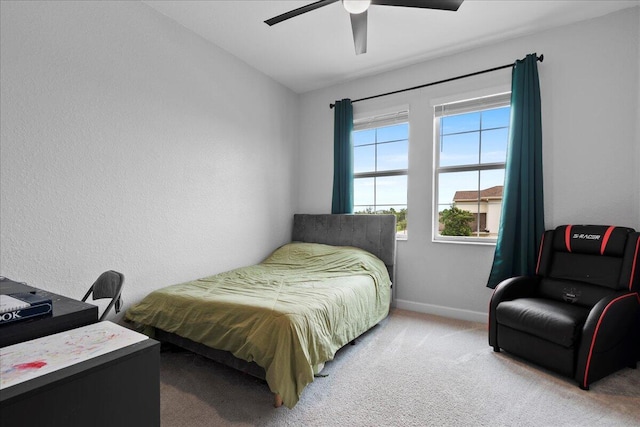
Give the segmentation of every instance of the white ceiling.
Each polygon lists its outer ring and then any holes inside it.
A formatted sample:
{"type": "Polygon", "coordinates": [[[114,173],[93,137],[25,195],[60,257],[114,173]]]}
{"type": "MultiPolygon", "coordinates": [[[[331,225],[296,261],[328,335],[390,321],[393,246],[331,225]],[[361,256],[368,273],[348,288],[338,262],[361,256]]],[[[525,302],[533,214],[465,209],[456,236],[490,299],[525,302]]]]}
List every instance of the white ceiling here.
{"type": "Polygon", "coordinates": [[[198,1],[182,0],[143,0],[143,2],[298,93],[325,87],[341,82],[446,55],[502,40],[604,15],[622,9],[640,5],[640,0],[617,1],[607,0],[465,0],[457,12],[372,5],[368,13],[368,50],[366,54],[355,55],[349,16],[339,2],[323,7],[270,27],[263,22],[265,20],[312,2],[313,1],[219,0],[198,1]]]}

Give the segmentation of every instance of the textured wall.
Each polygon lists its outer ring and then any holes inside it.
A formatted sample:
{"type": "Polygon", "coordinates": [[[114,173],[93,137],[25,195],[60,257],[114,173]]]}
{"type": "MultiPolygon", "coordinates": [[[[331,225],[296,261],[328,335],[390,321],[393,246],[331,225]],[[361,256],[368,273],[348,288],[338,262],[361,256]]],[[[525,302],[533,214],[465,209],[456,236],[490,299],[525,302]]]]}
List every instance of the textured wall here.
{"type": "MultiPolygon", "coordinates": [[[[301,141],[300,171],[299,202],[300,212],[327,213],[331,206],[332,159],[331,154],[333,114],[328,108],[329,102],[347,97],[355,99],[444,79],[509,63],[533,52],[546,55],[539,67],[542,102],[546,226],[550,228],[566,223],[610,223],[640,228],[639,132],[638,121],[639,78],[638,45],[640,38],[640,8],[636,7],[603,17],[446,57],[371,77],[304,94],[301,99],[301,134],[307,137],[301,141]]],[[[398,241],[396,283],[395,291],[399,307],[478,320],[484,320],[491,291],[485,287],[493,257],[494,247],[438,243],[431,242],[433,159],[433,102],[461,94],[478,95],[497,87],[510,87],[510,70],[502,71],[354,104],[354,116],[408,104],[410,111],[410,132],[408,198],[408,241],[398,241]]]]}
{"type": "Polygon", "coordinates": [[[267,253],[290,238],[295,203],[296,135],[297,95],[140,2],[1,2],[1,101],[0,274],[78,298],[104,269],[117,269],[126,275],[124,304],[132,303],[159,286],[199,277],[261,260],[267,253]]]}

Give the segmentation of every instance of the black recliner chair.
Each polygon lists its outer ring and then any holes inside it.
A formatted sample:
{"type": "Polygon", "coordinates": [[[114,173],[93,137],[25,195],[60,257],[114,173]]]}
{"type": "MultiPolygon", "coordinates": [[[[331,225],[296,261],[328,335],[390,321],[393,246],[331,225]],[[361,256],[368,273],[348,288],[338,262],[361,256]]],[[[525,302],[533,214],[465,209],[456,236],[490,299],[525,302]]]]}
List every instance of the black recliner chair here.
{"type": "Polygon", "coordinates": [[[501,349],[563,375],[574,378],[582,389],[588,390],[590,384],[624,367],[635,368],[640,355],[640,233],[625,227],[585,225],[565,225],[545,232],[542,238],[535,275],[509,278],[500,283],[495,289],[490,302],[489,319],[489,343],[497,353],[501,349]]]}

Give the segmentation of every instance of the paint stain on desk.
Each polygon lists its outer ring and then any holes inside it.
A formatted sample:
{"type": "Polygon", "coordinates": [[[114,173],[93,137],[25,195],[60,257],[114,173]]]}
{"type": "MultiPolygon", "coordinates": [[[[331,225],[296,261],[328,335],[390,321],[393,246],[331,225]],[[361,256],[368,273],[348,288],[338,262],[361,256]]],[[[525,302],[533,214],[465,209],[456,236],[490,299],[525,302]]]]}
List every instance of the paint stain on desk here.
{"type": "Polygon", "coordinates": [[[29,362],[16,365],[13,367],[19,370],[39,369],[47,365],[47,363],[43,361],[32,361],[34,362],[29,362]]]}

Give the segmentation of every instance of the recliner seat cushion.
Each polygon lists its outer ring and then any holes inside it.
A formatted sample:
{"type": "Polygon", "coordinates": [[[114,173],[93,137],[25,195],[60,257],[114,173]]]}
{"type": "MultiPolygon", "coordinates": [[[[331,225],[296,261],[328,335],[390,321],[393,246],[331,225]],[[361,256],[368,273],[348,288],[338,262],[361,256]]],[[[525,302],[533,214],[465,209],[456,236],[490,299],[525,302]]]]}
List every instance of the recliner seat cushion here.
{"type": "Polygon", "coordinates": [[[589,309],[587,308],[558,301],[535,298],[520,298],[515,300],[501,302],[496,309],[496,321],[500,324],[535,336],[567,348],[577,347],[583,326],[589,313],[589,309]]]}

